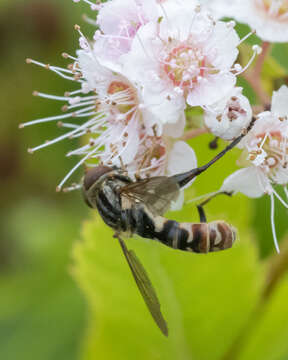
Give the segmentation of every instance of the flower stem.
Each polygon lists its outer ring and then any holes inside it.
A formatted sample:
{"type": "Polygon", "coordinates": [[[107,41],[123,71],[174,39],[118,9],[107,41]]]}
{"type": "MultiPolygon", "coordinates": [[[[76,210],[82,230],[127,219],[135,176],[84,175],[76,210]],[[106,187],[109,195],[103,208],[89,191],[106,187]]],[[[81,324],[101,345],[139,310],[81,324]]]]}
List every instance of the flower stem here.
{"type": "Polygon", "coordinates": [[[184,134],[180,139],[185,141],[193,138],[206,133],[209,133],[209,130],[206,128],[198,128],[190,130],[185,133],[184,134]]]}
{"type": "Polygon", "coordinates": [[[265,59],[269,52],[271,48],[270,43],[264,41],[262,44],[262,51],[260,55],[258,56],[254,69],[254,76],[258,78],[260,78],[260,76],[265,59]]]}

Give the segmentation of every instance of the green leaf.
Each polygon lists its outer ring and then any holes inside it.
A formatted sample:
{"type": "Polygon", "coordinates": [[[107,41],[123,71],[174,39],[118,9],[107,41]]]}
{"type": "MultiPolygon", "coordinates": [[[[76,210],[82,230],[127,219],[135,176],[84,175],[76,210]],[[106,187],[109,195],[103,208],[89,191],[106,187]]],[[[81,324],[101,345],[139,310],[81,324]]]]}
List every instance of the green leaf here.
{"type": "Polygon", "coordinates": [[[99,218],[86,223],[83,228],[82,241],[75,246],[74,253],[76,263],[74,274],[88,300],[91,316],[88,337],[83,359],[134,359],[136,353],[138,359],[191,359],[193,356],[198,359],[220,359],[226,348],[233,340],[249,316],[257,300],[262,279],[257,263],[255,249],[251,243],[244,241],[232,250],[217,254],[201,255],[182,252],[170,249],[152,241],[140,239],[128,239],[128,246],[133,248],[144,265],[158,293],[164,315],[168,321],[169,338],[165,339],[152,320],[136,287],[116,240],[112,238],[112,233],[99,218]],[[209,347],[206,346],[209,338],[209,347]]]}
{"type": "Polygon", "coordinates": [[[251,321],[246,336],[246,345],[238,360],[253,360],[257,359],[266,360],[280,360],[287,359],[288,353],[288,345],[287,341],[288,331],[288,316],[287,309],[288,287],[288,278],[286,275],[279,284],[275,292],[269,302],[255,312],[255,316],[251,321]]]}
{"type": "MultiPolygon", "coordinates": [[[[168,339],[163,336],[153,321],[135,284],[133,278],[117,242],[113,237],[113,232],[103,223],[98,214],[84,224],[81,239],[74,247],[74,266],[73,273],[87,300],[89,308],[89,324],[85,339],[82,360],[92,360],[102,358],[109,360],[120,359],[158,359],[237,360],[246,358],[243,354],[248,354],[248,359],[262,359],[263,355],[262,346],[267,349],[268,355],[274,352],[279,356],[288,355],[284,340],[288,335],[288,329],[281,322],[279,313],[285,310],[286,291],[277,286],[269,301],[262,303],[262,296],[266,271],[264,264],[259,261],[253,224],[253,202],[239,194],[231,198],[220,197],[210,202],[206,210],[209,221],[222,219],[234,225],[238,230],[238,240],[231,250],[204,255],[183,252],[171,249],[151,240],[138,238],[126,240],[127,247],[135,252],[148,273],[160,301],[163,314],[168,323],[169,333],[168,339]],[[275,332],[273,336],[264,329],[270,320],[275,332]],[[278,299],[277,321],[273,322],[275,306],[273,299],[278,299]],[[236,346],[244,331],[248,333],[248,337],[244,336],[241,347],[236,346]],[[266,306],[272,311],[268,321],[264,317],[266,306]],[[256,326],[254,321],[255,313],[260,306],[260,314],[256,326]],[[258,343],[252,342],[259,337],[258,343]]],[[[219,189],[224,178],[236,169],[234,163],[239,155],[237,150],[227,155],[206,172],[197,178],[194,184],[185,193],[185,200],[219,189]]],[[[211,136],[203,136],[190,141],[194,148],[207,150],[197,153],[199,165],[206,163],[215,153],[207,148],[211,136]]],[[[168,217],[181,221],[192,221],[197,222],[199,218],[194,203],[186,205],[181,212],[167,214],[168,217]]],[[[262,222],[263,237],[256,240],[273,244],[269,225],[262,222]]]]}

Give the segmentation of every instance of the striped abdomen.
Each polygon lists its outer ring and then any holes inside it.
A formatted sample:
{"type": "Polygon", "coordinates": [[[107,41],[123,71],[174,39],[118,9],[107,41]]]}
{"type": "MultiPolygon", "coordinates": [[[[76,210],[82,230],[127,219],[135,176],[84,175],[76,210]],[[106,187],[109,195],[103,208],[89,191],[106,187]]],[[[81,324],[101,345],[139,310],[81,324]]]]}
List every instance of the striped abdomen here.
{"type": "Polygon", "coordinates": [[[136,231],[138,235],[148,238],[153,238],[170,247],[177,249],[199,253],[205,253],[227,249],[231,247],[236,238],[236,232],[234,228],[223,221],[216,221],[208,223],[179,223],[175,221],[166,219],[162,217],[151,217],[146,213],[143,217],[143,224],[139,227],[138,225],[136,231]]]}

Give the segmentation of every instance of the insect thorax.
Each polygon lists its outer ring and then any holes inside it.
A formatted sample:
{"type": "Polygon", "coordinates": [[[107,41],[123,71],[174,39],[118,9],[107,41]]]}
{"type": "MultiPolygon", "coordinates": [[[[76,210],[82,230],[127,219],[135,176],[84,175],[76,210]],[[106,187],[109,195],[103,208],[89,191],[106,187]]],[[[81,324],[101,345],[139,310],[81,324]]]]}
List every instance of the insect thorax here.
{"type": "Polygon", "coordinates": [[[133,181],[128,177],[123,175],[117,171],[112,171],[106,174],[105,174],[92,184],[88,190],[84,190],[84,197],[88,205],[93,208],[97,208],[98,211],[105,223],[116,231],[122,233],[128,232],[130,234],[134,233],[135,225],[135,219],[132,215],[135,209],[133,207],[134,203],[125,197],[121,196],[121,189],[126,185],[133,181]]]}

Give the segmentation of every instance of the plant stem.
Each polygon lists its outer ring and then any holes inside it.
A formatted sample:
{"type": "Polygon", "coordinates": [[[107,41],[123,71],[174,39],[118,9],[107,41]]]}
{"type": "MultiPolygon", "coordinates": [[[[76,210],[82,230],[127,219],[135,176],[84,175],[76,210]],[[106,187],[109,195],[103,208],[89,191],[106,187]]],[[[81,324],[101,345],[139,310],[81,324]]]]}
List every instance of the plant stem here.
{"type": "Polygon", "coordinates": [[[258,78],[260,78],[260,76],[265,59],[269,52],[271,47],[269,42],[264,41],[262,44],[262,50],[261,54],[257,57],[257,60],[254,69],[254,76],[258,78]]]}
{"type": "Polygon", "coordinates": [[[180,139],[185,141],[193,138],[206,133],[209,133],[209,130],[206,128],[198,128],[190,130],[185,133],[184,134],[180,139]]]}

